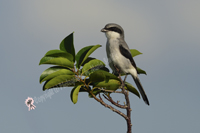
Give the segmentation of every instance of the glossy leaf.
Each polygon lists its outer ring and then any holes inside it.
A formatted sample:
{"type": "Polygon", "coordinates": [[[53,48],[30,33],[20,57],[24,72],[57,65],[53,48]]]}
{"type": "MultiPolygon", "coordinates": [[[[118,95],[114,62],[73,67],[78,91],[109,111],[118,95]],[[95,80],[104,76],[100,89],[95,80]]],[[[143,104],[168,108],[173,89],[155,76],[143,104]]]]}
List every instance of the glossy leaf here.
{"type": "Polygon", "coordinates": [[[87,73],[88,73],[89,70],[94,69],[94,70],[99,68],[100,70],[100,68],[105,66],[105,64],[101,61],[97,59],[94,59],[90,61],[83,66],[82,70],[82,74],[87,73]]]}
{"type": "Polygon", "coordinates": [[[73,62],[75,62],[75,53],[74,44],[73,37],[73,33],[72,33],[69,35],[65,38],[64,38],[60,44],[60,50],[65,51],[73,56],[73,62]]]}
{"type": "Polygon", "coordinates": [[[137,70],[138,74],[146,74],[147,76],[147,73],[143,70],[137,67],[137,70]]]}
{"type": "Polygon", "coordinates": [[[80,67],[84,62],[90,55],[91,54],[98,48],[102,46],[100,45],[91,45],[93,46],[88,46],[81,49],[77,54],[75,58],[77,62],[76,67],[79,68],[80,68],[80,67]]]}
{"type": "Polygon", "coordinates": [[[87,71],[88,72],[83,73],[83,76],[91,76],[89,75],[96,71],[99,70],[100,70],[104,71],[109,72],[109,69],[104,66],[99,66],[101,67],[98,66],[96,67],[94,67],[94,68],[87,71]]]}
{"type": "Polygon", "coordinates": [[[57,76],[62,75],[73,75],[75,74],[71,71],[67,69],[62,69],[57,71],[53,73],[52,73],[47,76],[41,81],[39,82],[43,82],[51,79],[57,76]]]}
{"type": "Polygon", "coordinates": [[[50,80],[49,80],[44,84],[43,89],[44,90],[51,88],[57,85],[68,81],[72,81],[76,82],[74,75],[61,75],[57,76],[53,78],[50,80]]]}
{"type": "Polygon", "coordinates": [[[57,65],[70,68],[73,68],[74,66],[73,62],[72,62],[69,60],[65,58],[61,57],[50,57],[47,56],[43,57],[40,61],[39,65],[44,64],[48,64],[57,65]]]}
{"type": "Polygon", "coordinates": [[[98,70],[96,71],[91,74],[90,75],[89,77],[90,81],[95,82],[104,81],[105,80],[114,79],[119,80],[118,77],[106,71],[102,70],[98,70]]]}
{"type": "Polygon", "coordinates": [[[90,61],[95,59],[97,58],[89,57],[82,63],[81,67],[82,66],[83,66],[90,61]]]}
{"type": "Polygon", "coordinates": [[[96,82],[94,83],[94,87],[101,87],[106,89],[107,90],[114,90],[118,89],[121,85],[121,82],[117,80],[113,79],[111,79],[107,81],[96,82]]]}
{"type": "Polygon", "coordinates": [[[51,67],[42,72],[42,73],[40,77],[40,84],[41,82],[44,78],[50,74],[51,74],[62,69],[67,69],[64,67],[58,66],[55,66],[51,67]]]}
{"type": "Polygon", "coordinates": [[[130,50],[132,57],[134,57],[138,55],[142,54],[142,53],[135,49],[130,49],[130,50]]]}
{"type": "Polygon", "coordinates": [[[77,85],[79,86],[75,86],[71,91],[71,96],[70,94],[71,98],[71,101],[75,104],[76,104],[78,100],[78,96],[80,89],[82,85],[77,85]]]}
{"type": "MultiPolygon", "coordinates": [[[[63,87],[72,87],[80,85],[84,85],[82,84],[84,83],[80,82],[74,80],[70,80],[62,83],[57,84],[57,85],[50,87],[52,88],[47,88],[49,89],[63,87]]],[[[47,90],[44,88],[45,86],[49,81],[50,80],[46,81],[43,87],[43,90],[47,90]]]]}
{"type": "Polygon", "coordinates": [[[139,93],[134,86],[133,87],[130,83],[126,82],[125,85],[126,87],[124,88],[128,90],[140,98],[140,94],[139,93]]]}
{"type": "Polygon", "coordinates": [[[52,50],[48,51],[45,55],[45,56],[56,57],[63,57],[68,59],[72,62],[74,62],[74,58],[70,53],[60,50],[52,50]]]}
{"type": "Polygon", "coordinates": [[[99,69],[107,72],[109,72],[109,69],[106,67],[102,67],[99,69]]]}

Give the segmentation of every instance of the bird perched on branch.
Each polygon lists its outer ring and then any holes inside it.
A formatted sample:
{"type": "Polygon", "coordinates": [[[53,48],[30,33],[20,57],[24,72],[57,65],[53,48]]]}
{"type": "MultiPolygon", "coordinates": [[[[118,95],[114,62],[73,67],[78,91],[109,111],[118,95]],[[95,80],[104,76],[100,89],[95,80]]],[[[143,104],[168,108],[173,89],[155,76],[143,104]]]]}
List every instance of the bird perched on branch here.
{"type": "Polygon", "coordinates": [[[129,48],[127,44],[124,39],[124,31],[122,27],[120,25],[112,23],[108,23],[101,31],[102,32],[104,32],[107,38],[106,50],[109,64],[109,65],[115,74],[117,69],[121,72],[119,73],[124,73],[126,74],[125,79],[126,79],[127,74],[131,74],[135,82],[144,101],[148,106],[149,104],[149,102],[146,94],[138,77],[136,64],[135,63],[133,59],[129,48]]]}

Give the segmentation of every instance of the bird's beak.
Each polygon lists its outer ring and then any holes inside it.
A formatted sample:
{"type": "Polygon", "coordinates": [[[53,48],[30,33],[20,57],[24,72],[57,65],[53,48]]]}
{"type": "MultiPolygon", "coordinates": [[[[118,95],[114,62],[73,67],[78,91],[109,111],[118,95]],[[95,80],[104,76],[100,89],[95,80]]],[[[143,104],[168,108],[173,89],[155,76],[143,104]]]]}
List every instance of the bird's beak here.
{"type": "Polygon", "coordinates": [[[102,30],[101,28],[101,32],[106,32],[107,30],[103,28],[102,30]]]}

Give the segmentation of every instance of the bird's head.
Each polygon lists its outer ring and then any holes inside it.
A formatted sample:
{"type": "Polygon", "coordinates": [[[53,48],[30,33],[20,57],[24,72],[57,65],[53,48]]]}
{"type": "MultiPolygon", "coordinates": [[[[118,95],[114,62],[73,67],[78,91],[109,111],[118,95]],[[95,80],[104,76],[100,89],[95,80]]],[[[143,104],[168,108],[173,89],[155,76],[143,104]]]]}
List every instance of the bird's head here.
{"type": "Polygon", "coordinates": [[[124,32],[123,28],[119,25],[114,23],[110,23],[106,25],[101,31],[102,33],[103,31],[108,39],[125,38],[124,37],[124,32]]]}

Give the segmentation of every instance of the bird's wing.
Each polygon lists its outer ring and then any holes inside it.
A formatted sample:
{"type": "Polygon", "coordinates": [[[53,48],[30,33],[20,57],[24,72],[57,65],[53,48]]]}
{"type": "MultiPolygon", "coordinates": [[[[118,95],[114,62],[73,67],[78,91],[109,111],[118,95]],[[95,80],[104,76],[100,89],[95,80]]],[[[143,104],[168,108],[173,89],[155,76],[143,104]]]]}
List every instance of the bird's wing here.
{"type": "Polygon", "coordinates": [[[133,66],[133,67],[137,68],[135,63],[130,52],[130,51],[125,48],[124,48],[122,44],[120,44],[119,47],[120,53],[125,57],[130,60],[130,61],[133,66]]]}

